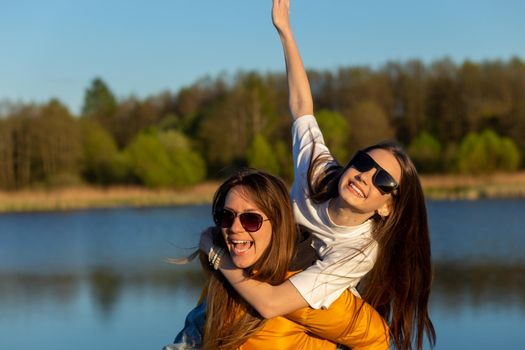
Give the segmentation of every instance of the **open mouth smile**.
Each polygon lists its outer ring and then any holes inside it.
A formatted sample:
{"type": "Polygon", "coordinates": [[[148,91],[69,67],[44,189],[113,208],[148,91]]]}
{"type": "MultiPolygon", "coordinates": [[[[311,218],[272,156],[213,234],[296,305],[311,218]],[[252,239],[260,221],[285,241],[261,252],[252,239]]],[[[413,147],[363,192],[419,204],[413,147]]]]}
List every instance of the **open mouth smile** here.
{"type": "Polygon", "coordinates": [[[357,196],[361,198],[366,198],[365,194],[364,193],[354,182],[350,181],[348,185],[348,186],[353,194],[354,193],[357,196]]]}
{"type": "Polygon", "coordinates": [[[239,255],[245,253],[253,246],[254,242],[249,240],[237,240],[229,239],[228,241],[231,247],[231,251],[235,254],[239,255]]]}

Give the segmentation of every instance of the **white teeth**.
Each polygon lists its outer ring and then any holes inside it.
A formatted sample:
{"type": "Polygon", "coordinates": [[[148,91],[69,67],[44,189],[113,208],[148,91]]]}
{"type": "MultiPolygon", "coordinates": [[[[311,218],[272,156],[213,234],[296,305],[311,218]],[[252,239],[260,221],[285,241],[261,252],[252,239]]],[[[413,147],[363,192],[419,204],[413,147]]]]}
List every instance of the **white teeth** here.
{"type": "Polygon", "coordinates": [[[250,240],[231,240],[230,238],[230,242],[233,246],[233,252],[237,254],[239,254],[243,253],[247,251],[252,247],[254,242],[250,240]]]}
{"type": "Polygon", "coordinates": [[[352,183],[350,183],[350,187],[356,191],[360,197],[364,198],[365,196],[363,192],[356,186],[352,183]]]}

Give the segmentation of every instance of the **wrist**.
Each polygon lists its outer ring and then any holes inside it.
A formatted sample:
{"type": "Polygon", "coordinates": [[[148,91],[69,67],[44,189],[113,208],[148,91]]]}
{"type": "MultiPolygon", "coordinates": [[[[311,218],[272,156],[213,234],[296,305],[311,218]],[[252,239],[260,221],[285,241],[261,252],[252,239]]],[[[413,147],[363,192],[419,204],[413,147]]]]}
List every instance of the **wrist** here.
{"type": "Polygon", "coordinates": [[[292,37],[293,35],[291,28],[288,24],[287,26],[276,27],[278,33],[282,40],[283,39],[284,39],[292,37]]]}
{"type": "Polygon", "coordinates": [[[209,250],[208,257],[208,261],[210,265],[214,270],[218,270],[219,269],[221,260],[225,252],[224,248],[213,245],[209,250]]]}

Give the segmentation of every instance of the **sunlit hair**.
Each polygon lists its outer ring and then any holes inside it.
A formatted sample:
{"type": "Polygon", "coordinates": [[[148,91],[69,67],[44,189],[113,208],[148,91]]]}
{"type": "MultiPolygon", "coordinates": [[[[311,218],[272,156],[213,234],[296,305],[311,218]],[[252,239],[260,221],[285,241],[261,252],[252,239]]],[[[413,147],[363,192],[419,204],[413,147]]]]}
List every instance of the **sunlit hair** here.
{"type": "MultiPolygon", "coordinates": [[[[422,349],[425,332],[431,345],[435,344],[435,331],[428,313],[428,304],[432,281],[431,251],[426,206],[421,184],[415,167],[403,149],[396,142],[383,142],[362,150],[367,153],[374,149],[382,149],[388,151],[397,159],[402,171],[398,189],[390,195],[392,202],[390,216],[384,217],[376,214],[372,217],[373,227],[372,235],[378,243],[378,256],[373,268],[365,277],[359,286],[363,299],[374,307],[389,323],[392,340],[396,349],[412,349],[415,341],[415,349],[422,349]]],[[[308,172],[310,198],[318,204],[339,196],[338,187],[341,176],[352,164],[343,167],[335,163],[322,170],[321,165],[326,163],[326,154],[313,159],[308,172]]],[[[349,253],[349,260],[356,253],[349,253]]]]}
{"type": "MultiPolygon", "coordinates": [[[[272,228],[272,237],[271,242],[262,255],[253,265],[245,269],[246,275],[253,279],[277,285],[285,281],[293,256],[297,239],[298,231],[294,220],[291,202],[287,188],[281,180],[274,176],[263,171],[251,169],[245,169],[237,172],[224,181],[215,194],[212,207],[213,212],[223,208],[227,195],[234,188],[241,186],[250,199],[268,218],[272,228]]],[[[203,349],[234,349],[238,347],[264,325],[265,320],[247,303],[241,298],[219,271],[210,270],[206,261],[203,265],[210,273],[207,288],[207,300],[206,321],[204,329],[203,349]]],[[[214,243],[226,249],[226,245],[220,228],[214,227],[214,243]]]]}

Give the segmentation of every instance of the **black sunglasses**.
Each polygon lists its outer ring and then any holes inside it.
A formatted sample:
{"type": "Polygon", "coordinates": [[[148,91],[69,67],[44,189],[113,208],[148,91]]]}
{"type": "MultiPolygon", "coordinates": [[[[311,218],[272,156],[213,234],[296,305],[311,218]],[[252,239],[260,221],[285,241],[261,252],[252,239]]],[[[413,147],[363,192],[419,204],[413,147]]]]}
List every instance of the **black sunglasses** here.
{"type": "Polygon", "coordinates": [[[360,172],[364,172],[368,171],[373,168],[377,169],[372,178],[372,182],[377,189],[383,194],[387,194],[391,193],[397,189],[398,184],[395,180],[390,174],[374,161],[374,160],[370,155],[363,151],[358,151],[350,161],[347,167],[353,167],[360,172]]]}
{"type": "Polygon", "coordinates": [[[254,232],[258,231],[261,227],[263,222],[270,219],[263,219],[262,215],[252,212],[246,212],[238,214],[228,209],[223,208],[214,212],[214,221],[216,225],[222,228],[231,228],[236,217],[238,216],[241,224],[245,231],[250,232],[254,232]]]}

